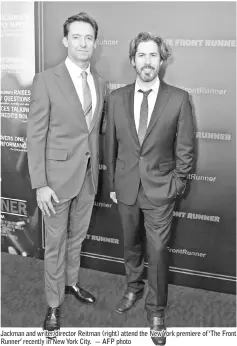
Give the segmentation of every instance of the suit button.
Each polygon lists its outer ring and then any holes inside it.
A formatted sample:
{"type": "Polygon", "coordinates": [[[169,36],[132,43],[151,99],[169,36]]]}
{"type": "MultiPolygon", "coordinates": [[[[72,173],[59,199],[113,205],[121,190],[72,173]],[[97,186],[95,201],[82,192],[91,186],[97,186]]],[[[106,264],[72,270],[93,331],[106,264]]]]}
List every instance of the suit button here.
{"type": "Polygon", "coordinates": [[[88,152],[86,152],[86,156],[89,156],[91,154],[88,152]]]}
{"type": "Polygon", "coordinates": [[[144,157],[142,156],[140,156],[140,160],[143,160],[144,157]]]}

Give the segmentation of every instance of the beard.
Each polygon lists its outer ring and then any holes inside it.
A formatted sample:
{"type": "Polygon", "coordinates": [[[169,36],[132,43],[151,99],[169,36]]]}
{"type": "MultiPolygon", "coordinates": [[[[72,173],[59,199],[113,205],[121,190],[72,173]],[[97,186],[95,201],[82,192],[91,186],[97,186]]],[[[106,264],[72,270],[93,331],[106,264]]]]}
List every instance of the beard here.
{"type": "Polygon", "coordinates": [[[145,82],[150,82],[154,80],[157,76],[159,71],[159,68],[157,69],[149,65],[145,65],[140,69],[136,67],[136,71],[141,80],[145,82]]]}

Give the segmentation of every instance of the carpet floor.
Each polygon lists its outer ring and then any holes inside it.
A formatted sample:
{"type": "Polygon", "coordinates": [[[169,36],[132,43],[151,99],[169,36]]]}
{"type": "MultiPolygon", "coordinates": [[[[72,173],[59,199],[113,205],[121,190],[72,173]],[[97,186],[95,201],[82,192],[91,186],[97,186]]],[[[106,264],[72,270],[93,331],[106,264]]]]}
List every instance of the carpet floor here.
{"type": "MultiPolygon", "coordinates": [[[[43,261],[19,256],[10,255],[6,253],[2,253],[1,258],[1,327],[41,327],[46,313],[46,305],[44,293],[44,288],[43,261]]],[[[140,300],[136,306],[130,311],[122,315],[115,313],[115,306],[125,289],[125,280],[124,276],[112,274],[81,268],[80,273],[80,282],[81,286],[87,289],[97,297],[97,303],[93,306],[87,306],[77,302],[73,296],[66,296],[62,306],[61,321],[61,327],[148,327],[144,305],[144,299],[140,300]]],[[[167,327],[236,327],[236,297],[233,295],[173,285],[169,285],[168,306],[166,312],[166,321],[167,327]]]]}

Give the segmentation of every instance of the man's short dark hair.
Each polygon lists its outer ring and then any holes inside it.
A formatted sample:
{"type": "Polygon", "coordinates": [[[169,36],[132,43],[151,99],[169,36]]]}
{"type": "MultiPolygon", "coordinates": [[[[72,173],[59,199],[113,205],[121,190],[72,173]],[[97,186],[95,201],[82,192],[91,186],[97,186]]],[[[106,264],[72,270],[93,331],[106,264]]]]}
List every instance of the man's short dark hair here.
{"type": "Polygon", "coordinates": [[[69,29],[69,25],[74,22],[76,21],[80,22],[84,22],[89,24],[93,27],[96,41],[98,34],[98,25],[96,21],[86,13],[85,12],[81,12],[77,14],[69,17],[65,22],[63,26],[64,36],[65,37],[69,36],[68,35],[69,29]]]}
{"type": "Polygon", "coordinates": [[[170,55],[170,53],[164,41],[160,36],[154,35],[148,32],[140,32],[135,38],[131,40],[129,48],[129,56],[130,62],[134,59],[136,54],[138,45],[142,42],[154,41],[157,45],[161,60],[163,61],[167,60],[170,55]]]}

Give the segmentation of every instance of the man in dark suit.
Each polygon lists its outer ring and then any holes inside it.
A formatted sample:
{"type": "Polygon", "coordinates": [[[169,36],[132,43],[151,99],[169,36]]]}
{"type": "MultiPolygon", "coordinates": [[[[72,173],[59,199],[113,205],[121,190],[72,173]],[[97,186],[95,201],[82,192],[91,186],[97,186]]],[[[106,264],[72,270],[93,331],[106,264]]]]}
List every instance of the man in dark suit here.
{"type": "Polygon", "coordinates": [[[63,43],[68,52],[67,59],[57,66],[37,74],[34,78],[28,126],[28,159],[32,188],[36,190],[38,205],[43,214],[46,228],[45,265],[45,290],[48,308],[44,323],[44,330],[54,330],[60,328],[60,306],[63,302],[65,293],[74,295],[80,302],[91,304],[95,303],[95,297],[78,285],[78,273],[80,265],[80,253],[82,242],[85,239],[89,224],[98,183],[99,161],[99,131],[106,87],[106,83],[90,66],[90,59],[96,44],[98,29],[96,21],[82,12],[67,19],[64,25],[64,34],[63,43]]]}
{"type": "Polygon", "coordinates": [[[151,329],[152,339],[155,344],[164,345],[166,341],[165,337],[155,336],[155,331],[165,331],[164,313],[167,302],[168,280],[168,254],[167,243],[169,239],[174,206],[177,195],[182,195],[186,186],[186,178],[192,168],[194,157],[194,132],[191,108],[187,92],[165,83],[158,78],[158,73],[161,65],[169,56],[168,50],[162,38],[148,33],[140,33],[131,41],[129,54],[130,60],[135,68],[137,76],[135,83],[116,90],[110,94],[106,135],[107,165],[110,189],[110,196],[118,205],[124,236],[124,252],[127,289],[123,297],[117,304],[116,311],[122,313],[131,309],[142,296],[144,288],[143,274],[144,270],[144,260],[143,241],[139,231],[140,218],[143,213],[147,240],[148,266],[148,282],[149,288],[145,305],[151,329]]]}

